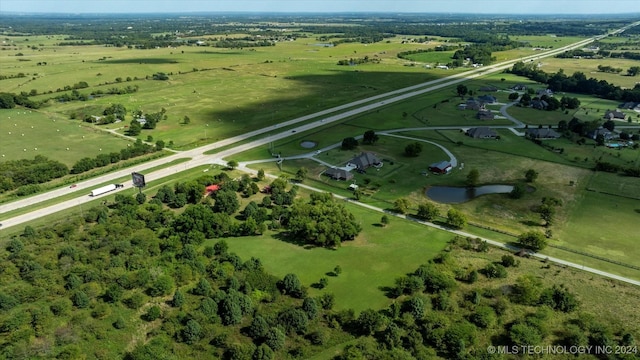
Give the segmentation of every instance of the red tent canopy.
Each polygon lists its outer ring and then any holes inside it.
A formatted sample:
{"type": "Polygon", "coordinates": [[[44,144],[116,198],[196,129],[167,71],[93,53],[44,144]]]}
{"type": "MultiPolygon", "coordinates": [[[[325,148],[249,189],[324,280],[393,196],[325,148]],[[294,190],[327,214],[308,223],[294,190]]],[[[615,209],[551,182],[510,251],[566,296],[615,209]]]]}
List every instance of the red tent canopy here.
{"type": "Polygon", "coordinates": [[[219,190],[220,188],[220,186],[216,184],[214,184],[206,187],[206,191],[209,192],[214,192],[219,190]]]}

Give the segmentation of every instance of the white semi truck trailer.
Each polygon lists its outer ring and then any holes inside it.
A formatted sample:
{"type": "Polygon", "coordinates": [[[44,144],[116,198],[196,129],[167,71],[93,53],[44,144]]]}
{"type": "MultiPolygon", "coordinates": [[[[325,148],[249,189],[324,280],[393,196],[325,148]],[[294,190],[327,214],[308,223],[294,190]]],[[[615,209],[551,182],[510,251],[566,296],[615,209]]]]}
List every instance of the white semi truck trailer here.
{"type": "Polygon", "coordinates": [[[105,186],[95,189],[91,191],[90,196],[95,197],[123,187],[125,186],[122,184],[110,184],[105,186]]]}

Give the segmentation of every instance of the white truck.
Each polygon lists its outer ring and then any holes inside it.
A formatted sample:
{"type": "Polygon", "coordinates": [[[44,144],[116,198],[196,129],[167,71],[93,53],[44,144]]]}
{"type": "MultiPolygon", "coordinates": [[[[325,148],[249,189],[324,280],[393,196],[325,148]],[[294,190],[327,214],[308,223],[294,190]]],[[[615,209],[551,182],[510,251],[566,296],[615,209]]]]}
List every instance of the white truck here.
{"type": "Polygon", "coordinates": [[[122,184],[110,184],[105,186],[95,189],[91,191],[90,196],[95,197],[120,188],[124,187],[124,185],[122,184]]]}

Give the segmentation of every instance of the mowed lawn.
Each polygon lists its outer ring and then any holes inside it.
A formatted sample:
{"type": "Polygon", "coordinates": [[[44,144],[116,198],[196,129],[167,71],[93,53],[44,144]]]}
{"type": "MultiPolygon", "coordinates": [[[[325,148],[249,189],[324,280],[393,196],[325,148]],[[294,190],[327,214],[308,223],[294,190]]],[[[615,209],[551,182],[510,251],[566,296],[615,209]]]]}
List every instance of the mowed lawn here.
{"type": "Polygon", "coordinates": [[[357,312],[369,308],[379,309],[388,305],[391,301],[381,288],[393,286],[396,278],[414,270],[421,264],[425,263],[445,247],[452,235],[442,231],[431,229],[413,222],[390,216],[390,224],[383,228],[379,225],[381,213],[347,204],[347,208],[352,212],[361,224],[363,231],[354,241],[346,242],[336,250],[320,248],[306,248],[278,239],[271,235],[225,239],[228,243],[231,251],[235,252],[244,260],[254,257],[260,258],[267,271],[279,277],[283,277],[288,273],[295,273],[308,288],[310,295],[317,296],[323,293],[333,293],[336,297],[337,309],[353,309],[357,312]],[[325,289],[321,290],[309,287],[323,277],[329,278],[329,284],[325,289]],[[338,277],[328,276],[338,264],[342,267],[342,272],[338,277]]]}

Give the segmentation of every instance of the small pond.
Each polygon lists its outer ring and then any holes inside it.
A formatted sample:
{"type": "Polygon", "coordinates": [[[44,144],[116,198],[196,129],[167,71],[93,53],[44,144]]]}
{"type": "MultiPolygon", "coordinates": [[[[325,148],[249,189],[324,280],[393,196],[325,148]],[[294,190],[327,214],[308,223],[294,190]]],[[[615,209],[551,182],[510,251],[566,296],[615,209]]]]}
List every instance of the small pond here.
{"type": "Polygon", "coordinates": [[[305,140],[300,143],[300,145],[302,148],[309,149],[313,148],[317,146],[317,143],[313,141],[305,140]]]}
{"type": "Polygon", "coordinates": [[[457,203],[462,203],[473,199],[482,195],[504,193],[509,193],[513,190],[513,186],[509,185],[487,185],[474,188],[458,187],[436,186],[430,187],[425,194],[431,199],[437,202],[450,204],[457,203]]]}

